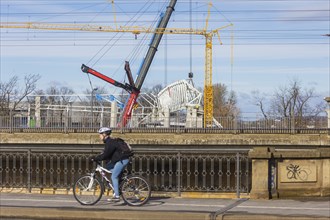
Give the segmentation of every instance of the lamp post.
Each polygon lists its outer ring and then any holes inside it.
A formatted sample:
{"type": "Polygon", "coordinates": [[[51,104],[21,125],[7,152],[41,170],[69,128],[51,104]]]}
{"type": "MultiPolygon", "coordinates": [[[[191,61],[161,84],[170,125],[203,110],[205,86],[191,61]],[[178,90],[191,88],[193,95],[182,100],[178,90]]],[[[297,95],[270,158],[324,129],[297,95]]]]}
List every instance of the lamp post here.
{"type": "Polygon", "coordinates": [[[326,110],[328,121],[328,130],[330,127],[330,97],[325,97],[324,99],[328,104],[328,108],[326,110]]]}
{"type": "Polygon", "coordinates": [[[93,88],[91,94],[91,128],[93,128],[94,119],[93,112],[93,104],[94,96],[94,92],[98,90],[98,88],[93,88]]]}

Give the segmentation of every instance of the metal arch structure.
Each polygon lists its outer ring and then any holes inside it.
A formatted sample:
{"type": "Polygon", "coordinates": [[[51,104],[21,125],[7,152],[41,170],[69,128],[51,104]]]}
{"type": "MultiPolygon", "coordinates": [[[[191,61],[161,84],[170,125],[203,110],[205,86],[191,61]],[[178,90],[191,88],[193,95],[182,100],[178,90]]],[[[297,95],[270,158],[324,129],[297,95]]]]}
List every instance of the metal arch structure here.
{"type": "Polygon", "coordinates": [[[193,85],[188,82],[188,80],[179,80],[167,86],[159,92],[157,96],[158,102],[158,106],[159,110],[163,110],[167,108],[168,108],[170,112],[173,112],[185,109],[189,106],[197,108],[201,105],[202,95],[202,93],[196,89],[193,85]]]}
{"type": "MultiPolygon", "coordinates": [[[[159,92],[157,96],[158,104],[157,108],[159,113],[169,112],[170,113],[174,113],[182,110],[186,110],[186,119],[185,126],[192,127],[198,127],[203,124],[198,125],[198,121],[202,122],[201,121],[199,116],[203,115],[204,119],[204,125],[205,123],[205,114],[209,113],[205,111],[205,105],[204,107],[204,111],[200,111],[201,102],[203,97],[203,94],[195,88],[193,84],[192,79],[186,80],[180,80],[173,83],[167,86],[159,92]]],[[[211,127],[215,127],[222,128],[222,126],[212,115],[211,127]]],[[[205,102],[205,96],[204,99],[205,102]]]]}
{"type": "Polygon", "coordinates": [[[136,125],[140,126],[157,127],[169,127],[173,126],[188,127],[203,127],[203,111],[201,105],[203,94],[195,88],[193,84],[192,79],[188,79],[184,80],[179,80],[168,85],[159,92],[155,97],[155,105],[150,105],[149,109],[142,114],[140,107],[134,111],[130,126],[135,127],[136,125]]]}

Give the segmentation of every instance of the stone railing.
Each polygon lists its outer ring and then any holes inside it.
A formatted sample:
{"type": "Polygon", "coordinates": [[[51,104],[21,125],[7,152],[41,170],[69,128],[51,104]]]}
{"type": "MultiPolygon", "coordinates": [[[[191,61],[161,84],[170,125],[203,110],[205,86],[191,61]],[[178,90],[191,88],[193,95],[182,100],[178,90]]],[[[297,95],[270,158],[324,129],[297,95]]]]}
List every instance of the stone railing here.
{"type": "Polygon", "coordinates": [[[252,187],[250,195],[251,198],[261,198],[265,199],[272,198],[320,196],[330,196],[330,148],[328,145],[327,147],[310,149],[280,149],[264,147],[255,148],[249,152],[249,156],[252,160],[252,187]]]}
{"type": "MultiPolygon", "coordinates": [[[[223,193],[235,195],[238,197],[241,193],[249,193],[251,185],[251,162],[247,155],[247,151],[237,150],[207,149],[209,150],[197,149],[180,149],[179,145],[176,149],[170,148],[154,149],[138,148],[133,146],[135,153],[128,171],[132,173],[137,173],[147,178],[151,185],[153,192],[171,192],[180,195],[186,192],[223,193]]],[[[98,147],[82,146],[77,146],[73,147],[61,145],[55,145],[28,147],[23,145],[19,147],[1,147],[0,160],[0,189],[7,191],[13,189],[23,188],[30,192],[38,192],[42,193],[51,191],[53,193],[59,190],[68,193],[72,193],[72,186],[75,180],[80,176],[91,172],[95,164],[90,162],[90,157],[101,152],[102,148],[98,147]]]]}

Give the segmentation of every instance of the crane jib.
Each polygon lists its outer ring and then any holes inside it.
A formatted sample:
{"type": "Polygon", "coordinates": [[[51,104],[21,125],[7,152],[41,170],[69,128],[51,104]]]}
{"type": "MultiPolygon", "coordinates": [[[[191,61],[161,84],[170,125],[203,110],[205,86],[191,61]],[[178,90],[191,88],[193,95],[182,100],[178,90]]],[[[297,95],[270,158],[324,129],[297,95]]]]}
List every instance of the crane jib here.
{"type": "Polygon", "coordinates": [[[83,72],[91,74],[117,87],[120,87],[124,89],[130,93],[134,90],[136,90],[135,88],[128,84],[123,84],[111,78],[106,76],[95,70],[83,64],[82,63],[81,69],[83,72]]]}

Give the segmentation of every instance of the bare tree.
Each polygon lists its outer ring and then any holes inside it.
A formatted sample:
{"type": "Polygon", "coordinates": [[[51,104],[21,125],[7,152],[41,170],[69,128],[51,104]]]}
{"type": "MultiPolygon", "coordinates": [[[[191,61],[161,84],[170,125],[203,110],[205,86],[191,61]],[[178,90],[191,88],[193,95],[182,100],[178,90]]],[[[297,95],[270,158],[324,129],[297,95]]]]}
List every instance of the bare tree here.
{"type": "Polygon", "coordinates": [[[255,104],[259,107],[265,119],[272,117],[279,117],[286,118],[295,119],[295,124],[300,125],[303,123],[309,123],[305,120],[314,120],[320,113],[324,111],[325,107],[325,103],[323,103],[323,99],[320,103],[312,105],[312,101],[316,98],[315,90],[310,88],[302,88],[301,83],[298,79],[294,79],[290,81],[289,85],[282,86],[276,89],[270,99],[270,103],[268,109],[269,110],[265,110],[266,106],[265,100],[265,96],[260,95],[259,91],[252,91],[253,95],[255,104]]]}
{"type": "Polygon", "coordinates": [[[236,95],[234,91],[229,91],[227,90],[227,86],[223,84],[217,84],[213,85],[213,100],[214,106],[213,111],[215,116],[218,117],[237,117],[239,114],[239,109],[237,106],[237,99],[236,95]]]}
{"type": "MultiPolygon", "coordinates": [[[[69,103],[71,97],[74,93],[73,89],[70,88],[66,86],[51,85],[51,86],[44,91],[42,90],[38,90],[34,92],[34,96],[40,96],[40,102],[43,107],[41,109],[41,116],[46,118],[45,123],[48,126],[57,124],[57,126],[61,124],[66,113],[66,107],[69,103]]],[[[29,97],[29,101],[32,106],[34,105],[35,100],[29,97]]]]}
{"type": "MultiPolygon", "coordinates": [[[[106,119],[102,120],[108,124],[110,123],[108,121],[106,122],[105,120],[109,120],[110,112],[104,111],[103,112],[104,107],[110,107],[111,105],[110,100],[110,96],[104,94],[108,94],[108,90],[104,87],[100,87],[96,86],[97,87],[93,87],[94,91],[90,88],[85,89],[84,94],[86,95],[85,98],[82,103],[86,106],[90,106],[91,110],[91,112],[85,112],[81,114],[85,117],[92,115],[91,119],[93,119],[93,123],[95,123],[101,120],[101,116],[102,114],[106,114],[107,115],[106,119]]],[[[90,123],[89,121],[85,121],[84,123],[90,123]]]]}
{"type": "MultiPolygon", "coordinates": [[[[101,87],[95,87],[95,89],[93,93],[93,99],[95,103],[95,96],[98,94],[106,94],[108,93],[106,89],[107,88],[101,87]]],[[[91,103],[92,89],[88,89],[90,88],[84,90],[86,91],[82,92],[86,95],[86,99],[84,100],[86,103],[86,105],[89,105],[91,103]]],[[[100,103],[96,103],[97,106],[100,103]]]]}
{"type": "Polygon", "coordinates": [[[22,88],[19,87],[19,78],[18,76],[14,76],[9,79],[8,82],[0,82],[0,114],[3,115],[9,115],[10,111],[14,112],[18,107],[21,102],[30,94],[34,91],[35,91],[37,82],[40,78],[40,75],[36,74],[29,74],[24,77],[24,83],[22,88]]]}
{"type": "Polygon", "coordinates": [[[260,108],[260,110],[262,113],[265,119],[269,118],[268,117],[268,116],[265,109],[265,94],[261,95],[260,92],[261,91],[255,90],[253,91],[252,92],[253,99],[254,104],[260,108]]]}
{"type": "Polygon", "coordinates": [[[56,85],[52,85],[51,87],[46,90],[47,98],[47,104],[60,105],[67,105],[69,102],[71,98],[71,95],[75,94],[74,93],[73,89],[70,88],[66,86],[57,87],[56,85]]]}

